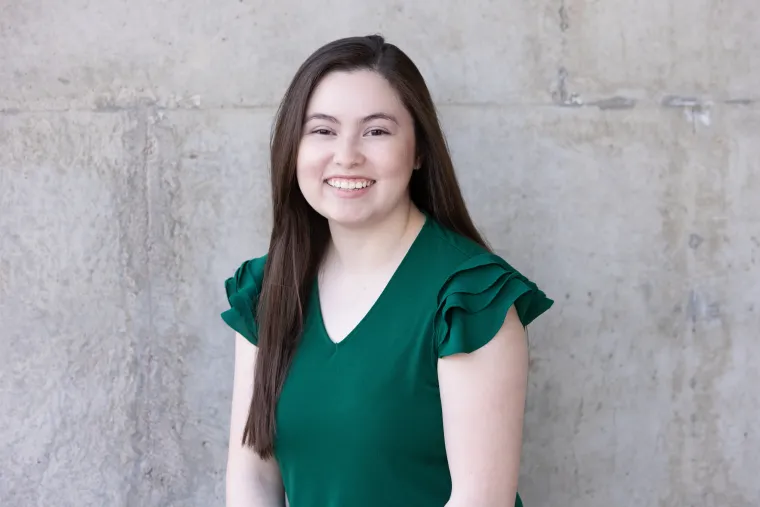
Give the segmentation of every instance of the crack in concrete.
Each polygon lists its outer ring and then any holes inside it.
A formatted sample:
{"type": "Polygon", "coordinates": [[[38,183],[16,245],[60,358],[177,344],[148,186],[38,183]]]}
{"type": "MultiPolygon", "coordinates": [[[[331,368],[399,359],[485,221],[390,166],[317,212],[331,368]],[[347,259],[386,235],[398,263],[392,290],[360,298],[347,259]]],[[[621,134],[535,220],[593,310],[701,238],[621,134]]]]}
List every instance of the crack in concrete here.
{"type": "Polygon", "coordinates": [[[565,33],[569,28],[569,20],[564,0],[562,0],[559,10],[560,26],[560,30],[565,33]]]}

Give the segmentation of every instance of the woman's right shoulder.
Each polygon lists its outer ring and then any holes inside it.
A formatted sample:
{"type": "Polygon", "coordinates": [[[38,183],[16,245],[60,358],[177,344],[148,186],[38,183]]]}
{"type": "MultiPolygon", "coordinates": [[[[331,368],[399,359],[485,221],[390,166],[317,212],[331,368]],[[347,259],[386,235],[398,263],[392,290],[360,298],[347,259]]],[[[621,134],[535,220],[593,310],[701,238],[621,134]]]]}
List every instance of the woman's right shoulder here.
{"type": "Polygon", "coordinates": [[[253,284],[260,288],[263,279],[267,258],[267,254],[262,256],[253,258],[243,261],[235,271],[233,275],[228,279],[228,283],[233,280],[236,286],[243,286],[253,284]]]}
{"type": "Polygon", "coordinates": [[[224,284],[229,306],[221,315],[224,321],[232,328],[253,343],[257,345],[258,335],[256,313],[265,270],[267,255],[245,260],[235,271],[233,275],[226,279],[224,284]]]}

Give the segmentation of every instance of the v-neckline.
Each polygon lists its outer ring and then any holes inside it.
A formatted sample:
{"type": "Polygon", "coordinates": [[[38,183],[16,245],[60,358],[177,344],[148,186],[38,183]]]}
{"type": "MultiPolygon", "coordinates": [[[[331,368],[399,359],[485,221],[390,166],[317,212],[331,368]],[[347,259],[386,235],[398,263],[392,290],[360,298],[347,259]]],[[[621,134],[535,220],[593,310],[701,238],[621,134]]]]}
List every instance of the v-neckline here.
{"type": "Polygon", "coordinates": [[[336,348],[340,347],[361,330],[361,329],[376,310],[401,274],[402,270],[409,261],[420,242],[420,239],[428,226],[430,219],[424,212],[424,221],[422,226],[388,281],[380,294],[364,315],[342,340],[336,342],[330,336],[326,328],[323,317],[318,277],[315,277],[314,286],[315,309],[318,319],[318,326],[319,332],[329,345],[336,348]]]}

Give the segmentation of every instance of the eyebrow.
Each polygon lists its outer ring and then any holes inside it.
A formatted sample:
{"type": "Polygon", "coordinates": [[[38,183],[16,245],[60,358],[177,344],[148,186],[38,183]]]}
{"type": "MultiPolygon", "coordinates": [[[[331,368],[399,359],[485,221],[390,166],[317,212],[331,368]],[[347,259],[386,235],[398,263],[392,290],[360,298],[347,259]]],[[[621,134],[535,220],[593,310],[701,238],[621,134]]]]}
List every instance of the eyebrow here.
{"type": "MultiPolygon", "coordinates": [[[[373,120],[378,120],[378,119],[390,121],[398,125],[399,123],[397,119],[392,115],[385,113],[374,113],[364,117],[361,121],[361,123],[367,123],[373,120]]],[[[336,124],[340,124],[337,118],[326,114],[320,113],[315,113],[310,115],[306,118],[305,123],[314,120],[323,120],[331,122],[336,124]]]]}

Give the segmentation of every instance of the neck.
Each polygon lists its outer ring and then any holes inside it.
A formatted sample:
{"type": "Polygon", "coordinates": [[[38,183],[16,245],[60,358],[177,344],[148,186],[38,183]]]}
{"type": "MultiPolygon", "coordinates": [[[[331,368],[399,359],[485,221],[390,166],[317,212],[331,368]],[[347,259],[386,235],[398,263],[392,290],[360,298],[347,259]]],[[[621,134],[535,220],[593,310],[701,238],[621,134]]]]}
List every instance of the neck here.
{"type": "Polygon", "coordinates": [[[381,221],[362,227],[346,227],[330,222],[331,244],[328,251],[328,258],[343,270],[352,273],[365,273],[397,260],[398,255],[406,252],[416,236],[425,220],[424,216],[410,201],[407,206],[400,206],[381,221]]]}

